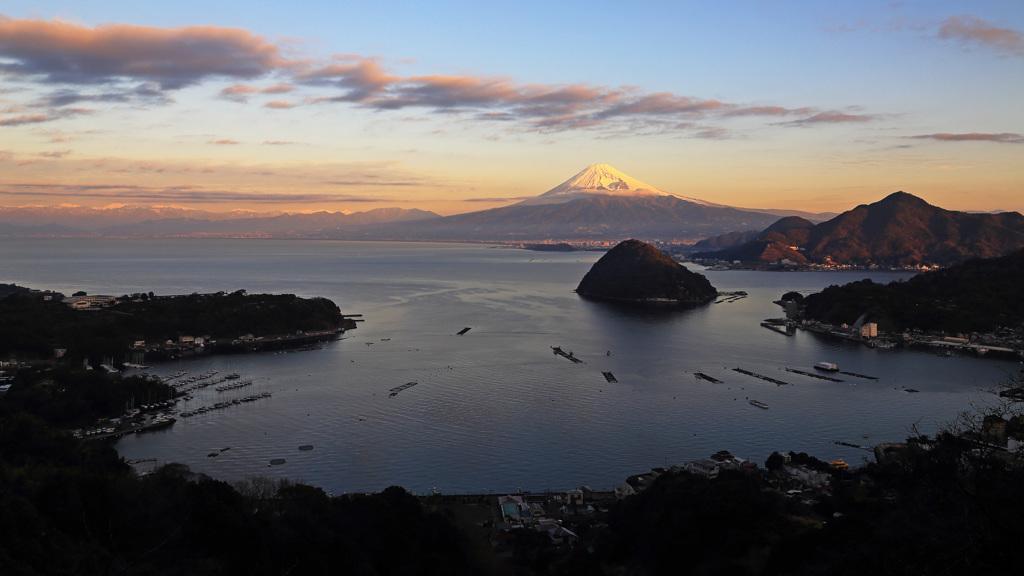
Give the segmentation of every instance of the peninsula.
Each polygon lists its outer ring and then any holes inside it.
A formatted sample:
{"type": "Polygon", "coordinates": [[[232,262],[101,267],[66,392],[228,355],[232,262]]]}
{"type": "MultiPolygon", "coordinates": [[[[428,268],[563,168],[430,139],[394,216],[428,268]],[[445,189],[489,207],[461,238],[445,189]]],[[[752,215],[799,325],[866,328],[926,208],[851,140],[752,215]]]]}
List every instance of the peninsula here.
{"type": "Polygon", "coordinates": [[[323,298],[303,298],[290,294],[247,294],[244,289],[233,292],[164,296],[147,293],[118,296],[91,296],[81,292],[69,297],[53,292],[17,292],[0,299],[0,354],[22,360],[63,359],[73,363],[119,363],[122,358],[137,363],[144,357],[159,358],[199,351],[221,353],[302,346],[320,340],[332,338],[355,325],[353,320],[344,316],[333,301],[323,298]]]}

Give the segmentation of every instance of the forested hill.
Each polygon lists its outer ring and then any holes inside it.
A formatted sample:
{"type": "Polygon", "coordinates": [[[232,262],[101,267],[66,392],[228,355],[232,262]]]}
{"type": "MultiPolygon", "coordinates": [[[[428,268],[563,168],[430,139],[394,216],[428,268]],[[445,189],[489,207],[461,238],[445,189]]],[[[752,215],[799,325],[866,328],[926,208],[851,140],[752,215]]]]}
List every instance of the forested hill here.
{"type": "Polygon", "coordinates": [[[55,348],[66,348],[68,358],[80,359],[87,357],[98,363],[103,356],[119,356],[135,342],[141,340],[154,344],[169,340],[176,341],[183,336],[207,336],[213,339],[235,339],[245,335],[264,337],[275,335],[292,335],[303,332],[342,329],[345,321],[338,306],[332,301],[324,298],[301,298],[291,294],[246,294],[243,289],[232,293],[198,294],[168,297],[146,295],[135,299],[123,297],[111,306],[93,310],[77,310],[62,302],[45,299],[37,295],[13,294],[0,300],[0,355],[30,359],[53,357],[55,348]]]}
{"type": "Polygon", "coordinates": [[[868,313],[867,320],[878,323],[883,330],[902,330],[915,328],[956,332],[989,331],[997,327],[1019,326],[1024,320],[1024,300],[1021,296],[1024,285],[1024,250],[1019,250],[1004,257],[988,259],[976,259],[945,269],[924,273],[903,282],[892,282],[887,285],[877,284],[868,279],[840,286],[830,286],[821,292],[809,295],[804,301],[806,317],[830,323],[853,323],[864,312],[868,313]]]}

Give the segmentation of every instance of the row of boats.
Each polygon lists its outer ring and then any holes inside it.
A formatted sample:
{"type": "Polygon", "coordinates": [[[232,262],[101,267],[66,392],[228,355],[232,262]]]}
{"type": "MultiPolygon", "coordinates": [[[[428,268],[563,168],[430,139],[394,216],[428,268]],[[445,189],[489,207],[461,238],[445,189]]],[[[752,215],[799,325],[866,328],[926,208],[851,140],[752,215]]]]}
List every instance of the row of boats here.
{"type": "Polygon", "coordinates": [[[192,417],[212,411],[227,408],[245,403],[254,402],[262,399],[271,397],[271,392],[264,392],[252,395],[228,401],[218,402],[209,406],[205,406],[189,411],[181,412],[179,415],[184,418],[192,417]]]}

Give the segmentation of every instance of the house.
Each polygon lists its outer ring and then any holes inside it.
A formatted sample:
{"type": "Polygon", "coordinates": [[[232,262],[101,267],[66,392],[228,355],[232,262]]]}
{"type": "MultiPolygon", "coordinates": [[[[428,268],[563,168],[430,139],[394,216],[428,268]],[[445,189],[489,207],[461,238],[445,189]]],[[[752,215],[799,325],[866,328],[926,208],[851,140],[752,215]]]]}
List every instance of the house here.
{"type": "Polygon", "coordinates": [[[683,469],[691,473],[703,476],[706,478],[716,478],[719,472],[719,463],[713,461],[708,459],[699,459],[687,463],[683,465],[683,469]]]}

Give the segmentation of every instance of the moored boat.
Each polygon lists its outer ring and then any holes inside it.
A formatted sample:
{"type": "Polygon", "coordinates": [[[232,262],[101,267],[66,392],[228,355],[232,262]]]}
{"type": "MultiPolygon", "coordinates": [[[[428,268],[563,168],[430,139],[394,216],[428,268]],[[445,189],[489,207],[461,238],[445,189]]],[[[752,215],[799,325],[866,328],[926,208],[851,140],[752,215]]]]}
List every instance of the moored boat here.
{"type": "Polygon", "coordinates": [[[765,409],[769,409],[769,405],[766,403],[756,400],[749,400],[750,404],[759,408],[765,409]]]}
{"type": "Polygon", "coordinates": [[[815,364],[814,368],[825,371],[832,372],[838,372],[839,370],[838,366],[834,363],[826,362],[822,361],[815,364]]]}

